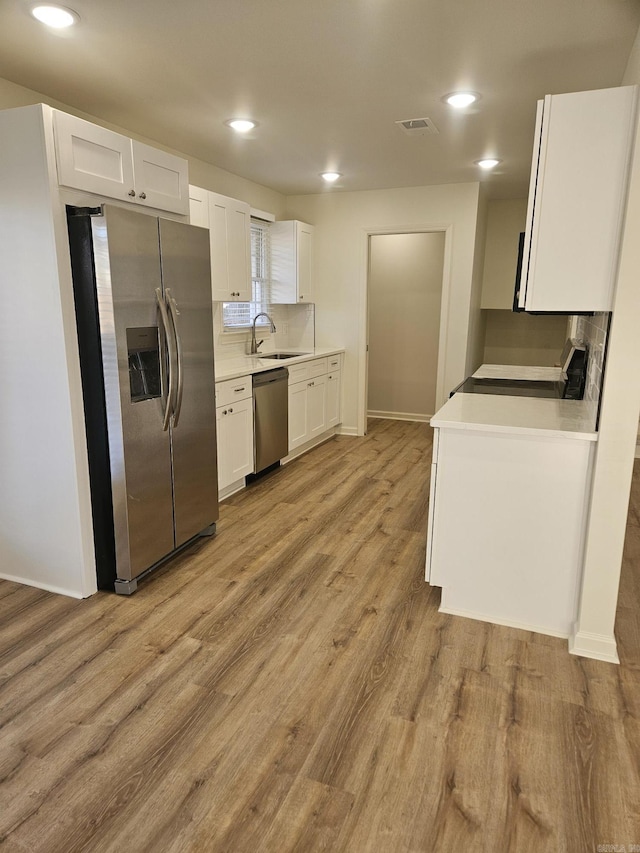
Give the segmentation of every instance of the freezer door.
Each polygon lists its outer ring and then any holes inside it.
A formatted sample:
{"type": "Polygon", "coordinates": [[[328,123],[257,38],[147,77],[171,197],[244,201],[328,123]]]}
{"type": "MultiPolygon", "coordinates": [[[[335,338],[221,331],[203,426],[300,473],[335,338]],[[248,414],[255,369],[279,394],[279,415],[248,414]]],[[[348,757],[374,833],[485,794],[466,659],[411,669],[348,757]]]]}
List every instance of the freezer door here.
{"type": "Polygon", "coordinates": [[[174,509],[176,546],[181,545],[219,519],[218,504],[213,336],[209,243],[209,235],[205,229],[160,218],[161,265],[165,298],[175,328],[179,354],[178,385],[171,429],[174,485],[174,509]]]}
{"type": "Polygon", "coordinates": [[[156,299],[156,289],[162,288],[157,218],[120,208],[104,205],[104,214],[91,219],[94,250],[100,331],[103,362],[113,505],[117,578],[132,579],[173,550],[174,540],[170,439],[169,431],[163,431],[163,414],[166,403],[167,369],[164,337],[156,299]]]}

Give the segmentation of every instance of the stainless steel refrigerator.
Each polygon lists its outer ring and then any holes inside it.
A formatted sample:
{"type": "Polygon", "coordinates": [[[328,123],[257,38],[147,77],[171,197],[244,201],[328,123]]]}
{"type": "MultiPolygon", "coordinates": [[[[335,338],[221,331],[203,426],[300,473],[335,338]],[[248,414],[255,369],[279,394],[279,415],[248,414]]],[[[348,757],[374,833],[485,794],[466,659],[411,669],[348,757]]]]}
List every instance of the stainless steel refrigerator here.
{"type": "Polygon", "coordinates": [[[196,537],[214,533],[218,510],[212,308],[208,233],[205,229],[105,204],[99,208],[67,208],[85,414],[98,586],[126,594],[135,591],[139,580],[196,537]]]}

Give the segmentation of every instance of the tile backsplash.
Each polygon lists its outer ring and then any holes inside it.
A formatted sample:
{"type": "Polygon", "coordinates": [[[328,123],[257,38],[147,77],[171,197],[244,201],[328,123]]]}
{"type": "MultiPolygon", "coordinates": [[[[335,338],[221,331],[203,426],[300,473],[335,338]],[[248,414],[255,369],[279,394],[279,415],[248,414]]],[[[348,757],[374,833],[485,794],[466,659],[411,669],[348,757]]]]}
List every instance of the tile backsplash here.
{"type": "Polygon", "coordinates": [[[604,363],[606,352],[607,338],[611,314],[607,312],[602,312],[589,316],[573,316],[573,327],[572,336],[587,344],[589,351],[584,399],[598,406],[604,372],[604,363]]]}
{"type": "MultiPolygon", "coordinates": [[[[259,351],[265,352],[288,348],[313,352],[315,345],[315,305],[309,303],[305,304],[269,304],[268,313],[272,318],[276,327],[276,333],[272,334],[263,328],[257,328],[257,340],[265,339],[259,351]]],[[[222,302],[213,302],[214,348],[216,360],[235,358],[248,354],[251,335],[251,330],[230,333],[223,330],[222,319],[222,302]]]]}

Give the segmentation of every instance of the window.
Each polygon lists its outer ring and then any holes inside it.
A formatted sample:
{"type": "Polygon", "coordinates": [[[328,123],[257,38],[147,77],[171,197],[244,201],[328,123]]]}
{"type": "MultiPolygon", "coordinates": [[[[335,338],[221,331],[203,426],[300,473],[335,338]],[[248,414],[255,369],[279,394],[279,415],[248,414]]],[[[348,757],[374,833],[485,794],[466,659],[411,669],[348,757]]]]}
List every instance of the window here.
{"type": "MultiPolygon", "coordinates": [[[[252,277],[252,301],[243,303],[236,302],[230,303],[223,303],[223,325],[225,330],[240,330],[251,326],[254,317],[261,312],[267,312],[270,297],[271,253],[269,223],[261,220],[251,219],[251,255],[252,277]]],[[[256,322],[256,327],[268,325],[266,318],[262,317],[256,322]]]]}

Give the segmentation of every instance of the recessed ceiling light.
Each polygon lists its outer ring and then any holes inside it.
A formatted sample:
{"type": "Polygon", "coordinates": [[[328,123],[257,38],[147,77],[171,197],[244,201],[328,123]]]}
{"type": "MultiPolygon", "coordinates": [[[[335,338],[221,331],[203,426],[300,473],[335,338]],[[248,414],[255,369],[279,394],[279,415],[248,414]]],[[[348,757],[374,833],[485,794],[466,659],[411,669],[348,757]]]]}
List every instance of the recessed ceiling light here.
{"type": "Polygon", "coordinates": [[[477,93],[469,92],[455,92],[444,96],[443,100],[451,106],[455,108],[464,108],[470,105],[479,99],[479,95],[477,93]]]}
{"type": "Polygon", "coordinates": [[[53,28],[60,29],[71,26],[79,21],[79,15],[74,11],[65,7],[54,5],[38,5],[31,8],[31,14],[38,20],[48,26],[53,28]]]}
{"type": "Polygon", "coordinates": [[[245,119],[232,119],[225,122],[226,126],[227,125],[236,131],[241,133],[245,133],[253,129],[257,126],[257,122],[251,120],[245,119]]]}
{"type": "Polygon", "coordinates": [[[488,170],[493,168],[498,165],[501,161],[499,159],[491,158],[487,158],[476,161],[475,162],[480,168],[488,170]]]}
{"type": "Polygon", "coordinates": [[[330,171],[321,173],[321,177],[327,182],[332,183],[338,180],[342,175],[341,173],[330,171]]]}

